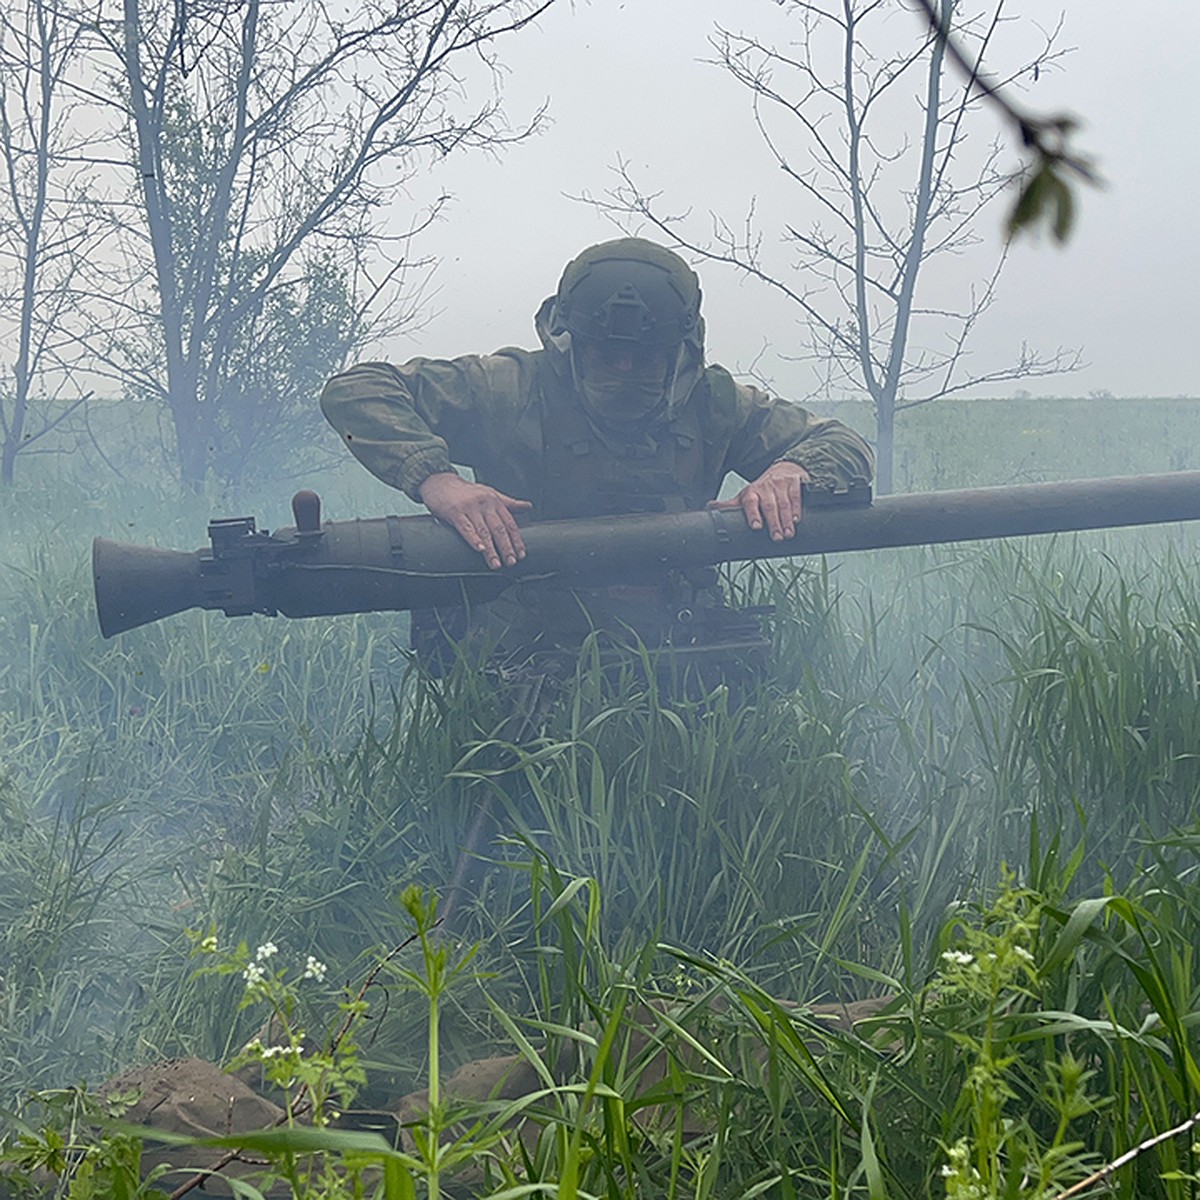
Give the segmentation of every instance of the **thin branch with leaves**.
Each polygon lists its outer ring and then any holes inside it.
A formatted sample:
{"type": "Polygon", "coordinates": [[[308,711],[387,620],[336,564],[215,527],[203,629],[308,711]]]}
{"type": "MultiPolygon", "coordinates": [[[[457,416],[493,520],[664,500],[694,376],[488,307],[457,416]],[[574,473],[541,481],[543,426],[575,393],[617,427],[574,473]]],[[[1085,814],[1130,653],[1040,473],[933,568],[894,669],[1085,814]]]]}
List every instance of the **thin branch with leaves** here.
{"type": "Polygon", "coordinates": [[[1092,159],[1070,144],[1080,122],[1068,113],[1037,114],[1013,99],[1008,83],[990,78],[983,72],[983,53],[970,57],[951,28],[949,10],[935,8],[934,0],[914,0],[928,20],[929,27],[968,82],[968,88],[986,99],[1016,132],[1023,147],[1032,153],[1035,161],[1020,177],[1020,190],[1005,222],[1009,238],[1045,224],[1056,242],[1065,243],[1075,225],[1076,205],[1072,184],[1080,182],[1099,187],[1101,180],[1092,159]]]}

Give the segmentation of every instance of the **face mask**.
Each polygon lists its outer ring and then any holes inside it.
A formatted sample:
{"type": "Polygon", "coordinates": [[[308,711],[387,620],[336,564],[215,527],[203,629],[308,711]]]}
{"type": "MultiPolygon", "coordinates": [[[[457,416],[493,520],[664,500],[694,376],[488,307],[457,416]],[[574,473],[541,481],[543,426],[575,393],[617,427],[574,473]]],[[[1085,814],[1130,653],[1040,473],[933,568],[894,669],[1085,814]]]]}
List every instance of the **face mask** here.
{"type": "Polygon", "coordinates": [[[642,382],[631,380],[591,381],[585,378],[579,384],[585,407],[595,415],[606,421],[621,423],[636,422],[647,416],[660,406],[665,396],[664,381],[642,382]]]}
{"type": "Polygon", "coordinates": [[[667,393],[669,371],[666,356],[660,352],[637,351],[624,369],[615,368],[601,351],[583,349],[581,370],[577,369],[576,382],[586,407],[594,416],[611,423],[627,423],[640,421],[661,406],[667,393]]]}

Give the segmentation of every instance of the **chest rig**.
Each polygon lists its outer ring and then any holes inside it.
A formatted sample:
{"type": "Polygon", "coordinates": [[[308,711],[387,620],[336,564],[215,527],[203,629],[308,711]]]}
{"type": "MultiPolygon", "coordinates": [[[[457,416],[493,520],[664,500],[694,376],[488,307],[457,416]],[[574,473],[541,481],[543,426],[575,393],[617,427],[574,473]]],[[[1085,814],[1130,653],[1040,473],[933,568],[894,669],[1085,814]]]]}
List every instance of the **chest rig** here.
{"type": "Polygon", "coordinates": [[[543,483],[539,515],[543,520],[701,509],[712,494],[706,486],[704,445],[698,419],[692,406],[680,416],[629,436],[596,430],[574,397],[544,393],[543,424],[543,483]]]}
{"type": "MultiPolygon", "coordinates": [[[[681,414],[625,437],[595,428],[568,383],[544,358],[539,369],[539,396],[521,415],[511,436],[524,452],[489,464],[485,481],[510,494],[532,499],[537,521],[702,509],[721,483],[721,437],[706,443],[704,423],[736,402],[732,378],[721,369],[707,369],[681,414]]],[[[714,656],[743,660],[766,649],[756,615],[727,608],[713,567],[685,571],[657,571],[640,579],[579,587],[552,580],[522,581],[470,614],[469,627],[495,647],[499,661],[522,662],[579,646],[592,632],[603,631],[603,644],[616,648],[639,641],[652,648],[669,646],[685,659],[714,656]]]]}
{"type": "MultiPolygon", "coordinates": [[[[627,435],[593,426],[570,385],[545,359],[541,364],[538,421],[541,437],[541,469],[529,490],[539,521],[701,509],[715,493],[720,477],[703,435],[701,416],[706,404],[689,403],[681,414],[627,435]]],[[[722,602],[713,568],[691,571],[656,572],[644,578],[579,588],[545,582],[516,586],[492,607],[531,631],[536,629],[541,639],[562,645],[577,644],[597,627],[617,636],[633,632],[651,646],[672,640],[671,630],[700,610],[718,607],[722,602]]],[[[707,374],[696,387],[711,387],[707,374]]]]}

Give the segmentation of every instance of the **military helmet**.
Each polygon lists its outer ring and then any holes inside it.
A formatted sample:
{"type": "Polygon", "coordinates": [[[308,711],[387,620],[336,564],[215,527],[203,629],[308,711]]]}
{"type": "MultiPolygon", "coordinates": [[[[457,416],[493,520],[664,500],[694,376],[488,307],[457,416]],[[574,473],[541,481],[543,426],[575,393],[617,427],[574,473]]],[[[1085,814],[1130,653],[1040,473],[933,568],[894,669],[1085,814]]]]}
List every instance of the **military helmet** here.
{"type": "Polygon", "coordinates": [[[685,342],[699,344],[701,292],[698,277],[681,257],[662,246],[641,238],[624,238],[593,245],[574,258],[564,270],[555,299],[557,326],[577,338],[601,342],[615,342],[642,347],[676,347],[685,342]]]}

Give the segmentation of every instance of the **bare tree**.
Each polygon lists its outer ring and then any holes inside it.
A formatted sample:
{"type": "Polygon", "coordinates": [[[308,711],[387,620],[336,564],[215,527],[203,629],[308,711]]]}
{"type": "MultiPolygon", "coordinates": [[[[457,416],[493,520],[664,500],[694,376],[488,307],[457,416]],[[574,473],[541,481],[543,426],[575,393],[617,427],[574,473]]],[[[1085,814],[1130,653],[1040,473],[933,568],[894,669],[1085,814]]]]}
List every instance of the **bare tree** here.
{"type": "MultiPolygon", "coordinates": [[[[807,219],[788,223],[768,244],[753,207],[743,226],[716,217],[707,241],[690,235],[685,217],[662,213],[659,195],[645,193],[622,165],[619,185],[597,204],[621,221],[647,222],[696,256],[732,264],[784,295],[800,309],[809,333],[808,357],[818,364],[826,393],[866,392],[875,408],[879,491],[892,491],[895,424],[898,413],[987,385],[1068,371],[1081,365],[1078,352],[1062,349],[1042,355],[1024,346],[1014,362],[983,370],[972,369],[968,344],[977,325],[994,300],[1005,251],[961,301],[927,298],[931,261],[961,254],[979,242],[977,218],[1012,183],[996,143],[969,155],[968,135],[981,98],[972,81],[947,75],[945,38],[928,28],[899,47],[888,0],[784,0],[796,21],[797,41],[782,47],[720,28],[713,40],[717,63],[752,94],[756,126],[782,177],[792,185],[807,219]],[[786,249],[786,265],[773,257],[778,243],[786,249]]],[[[959,0],[937,0],[942,30],[951,29],[982,58],[1003,19],[1004,0],[995,0],[987,15],[961,19],[959,0]]],[[[1050,68],[1061,56],[1056,31],[1046,36],[1039,53],[1000,82],[1005,86],[1050,68]]]]}
{"type": "Polygon", "coordinates": [[[88,394],[75,358],[80,278],[100,229],[87,197],[89,168],[80,160],[88,151],[88,137],[75,119],[80,101],[73,76],[80,51],[79,23],[50,0],[7,1],[0,6],[0,160],[6,185],[0,191],[0,328],[4,341],[4,377],[0,387],[0,483],[12,485],[18,455],[36,447],[84,404],[88,394]]]}
{"type": "Polygon", "coordinates": [[[440,157],[462,148],[496,148],[531,131],[507,125],[498,100],[494,43],[536,19],[553,0],[126,0],[112,12],[102,4],[92,31],[108,61],[96,95],[118,108],[129,156],[113,168],[132,171],[122,202],[113,204],[113,259],[125,272],[90,340],[97,359],[132,395],[155,400],[167,410],[179,477],[188,488],[199,489],[213,471],[232,481],[281,437],[296,447],[316,438],[316,385],[382,318],[411,319],[409,238],[433,213],[409,213],[407,234],[388,242],[383,229],[389,206],[408,179],[440,157]],[[472,104],[467,95],[483,86],[487,98],[472,104]]]}

